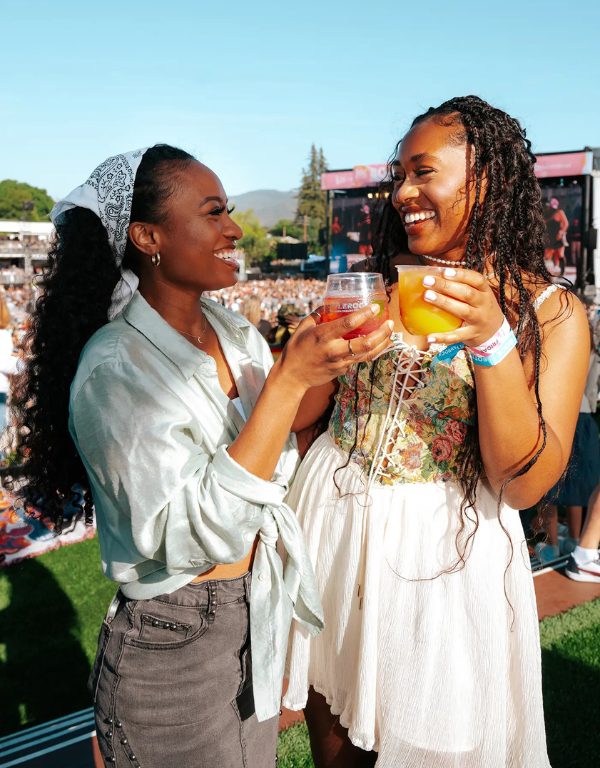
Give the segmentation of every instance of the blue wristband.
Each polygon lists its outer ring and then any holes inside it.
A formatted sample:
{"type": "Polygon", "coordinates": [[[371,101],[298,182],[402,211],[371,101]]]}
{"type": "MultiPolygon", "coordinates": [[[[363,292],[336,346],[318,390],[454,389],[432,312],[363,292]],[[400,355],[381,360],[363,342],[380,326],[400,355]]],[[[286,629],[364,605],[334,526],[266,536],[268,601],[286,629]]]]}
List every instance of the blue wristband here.
{"type": "Polygon", "coordinates": [[[496,365],[504,359],[517,344],[516,337],[513,330],[511,329],[507,336],[495,352],[491,355],[483,356],[477,354],[470,350],[471,360],[476,365],[484,367],[491,367],[496,365]]]}
{"type": "Polygon", "coordinates": [[[465,347],[463,343],[455,343],[446,347],[434,356],[431,363],[431,368],[434,368],[439,362],[450,363],[458,353],[458,352],[465,347]]]}

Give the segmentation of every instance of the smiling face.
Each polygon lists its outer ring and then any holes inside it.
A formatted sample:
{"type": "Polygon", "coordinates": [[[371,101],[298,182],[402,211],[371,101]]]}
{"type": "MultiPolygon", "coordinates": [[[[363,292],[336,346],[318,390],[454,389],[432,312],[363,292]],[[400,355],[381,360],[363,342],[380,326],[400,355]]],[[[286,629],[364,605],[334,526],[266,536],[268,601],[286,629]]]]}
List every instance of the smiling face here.
{"type": "Polygon", "coordinates": [[[137,247],[146,254],[160,253],[160,267],[153,267],[148,258],[143,258],[141,266],[149,279],[194,293],[213,290],[233,285],[236,281],[238,265],[233,256],[235,241],[243,235],[242,230],[230,217],[226,195],[219,179],[210,169],[198,162],[193,162],[176,172],[173,192],[164,203],[162,222],[150,225],[130,225],[130,236],[134,237],[133,228],[144,227],[143,248],[137,247]]]}
{"type": "Polygon", "coordinates": [[[463,259],[467,240],[467,227],[473,204],[474,179],[467,177],[470,164],[468,146],[464,140],[462,127],[458,125],[446,126],[432,119],[428,119],[412,128],[403,140],[392,166],[394,179],[392,202],[401,219],[406,231],[411,252],[420,255],[431,255],[454,261],[463,259]]]}

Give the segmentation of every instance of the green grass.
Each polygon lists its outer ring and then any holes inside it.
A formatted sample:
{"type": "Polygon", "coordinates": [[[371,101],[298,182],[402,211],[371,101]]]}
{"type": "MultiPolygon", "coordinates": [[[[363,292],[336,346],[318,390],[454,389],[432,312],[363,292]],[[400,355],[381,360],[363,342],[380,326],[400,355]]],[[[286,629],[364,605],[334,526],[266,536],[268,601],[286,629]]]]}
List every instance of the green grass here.
{"type": "Polygon", "coordinates": [[[301,723],[293,726],[279,734],[278,749],[278,768],[314,768],[314,764],[311,756],[308,733],[305,723],[301,723]]]}
{"type": "MultiPolygon", "coordinates": [[[[102,576],[97,539],[65,547],[0,571],[0,735],[72,712],[90,705],[86,682],[95,653],[97,634],[106,608],[116,587],[102,576]]],[[[544,698],[550,760],[553,768],[586,768],[600,764],[600,703],[600,599],[541,622],[542,659],[544,678],[544,698]]],[[[300,724],[279,735],[279,768],[313,768],[305,724],[300,724]]]]}
{"type": "Polygon", "coordinates": [[[104,612],[115,590],[115,586],[102,576],[97,538],[68,546],[0,570],[0,674],[2,694],[0,698],[0,733],[10,732],[22,726],[31,725],[81,709],[90,705],[86,682],[94,658],[97,636],[104,612]]]}
{"type": "Polygon", "coordinates": [[[541,634],[544,700],[549,754],[553,768],[580,768],[600,765],[600,599],[576,607],[563,614],[545,619],[541,624],[541,634]]]}

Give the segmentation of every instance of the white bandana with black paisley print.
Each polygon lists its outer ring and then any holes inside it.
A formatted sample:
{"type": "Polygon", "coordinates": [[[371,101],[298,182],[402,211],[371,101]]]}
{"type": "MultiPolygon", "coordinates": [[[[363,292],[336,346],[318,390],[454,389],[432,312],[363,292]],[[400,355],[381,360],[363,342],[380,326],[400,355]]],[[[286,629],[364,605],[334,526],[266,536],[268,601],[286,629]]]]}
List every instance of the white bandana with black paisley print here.
{"type": "MultiPolygon", "coordinates": [[[[61,218],[66,211],[75,207],[82,207],[93,211],[99,218],[107,233],[109,243],[114,254],[117,266],[121,267],[126,249],[135,177],[142,158],[147,147],[108,158],[95,169],[87,180],[58,202],[52,209],[51,218],[55,225],[60,223],[61,218]]],[[[121,269],[122,276],[114,291],[111,305],[108,314],[110,320],[120,312],[132,297],[138,285],[138,278],[131,270],[121,269]]]]}

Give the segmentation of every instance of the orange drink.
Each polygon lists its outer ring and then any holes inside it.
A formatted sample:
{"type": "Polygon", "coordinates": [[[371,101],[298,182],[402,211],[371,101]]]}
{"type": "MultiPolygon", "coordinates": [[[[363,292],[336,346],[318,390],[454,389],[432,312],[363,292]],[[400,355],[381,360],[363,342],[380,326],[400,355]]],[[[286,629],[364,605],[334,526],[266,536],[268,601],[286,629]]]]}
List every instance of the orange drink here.
{"type": "Polygon", "coordinates": [[[360,327],[353,330],[342,337],[347,340],[366,335],[377,329],[381,323],[389,317],[387,296],[382,277],[379,273],[341,273],[328,276],[326,292],[323,302],[323,309],[321,315],[321,322],[329,322],[374,303],[378,304],[382,308],[379,313],[360,327]]]}
{"type": "Polygon", "coordinates": [[[425,300],[423,296],[426,289],[423,285],[423,278],[427,275],[441,275],[445,268],[413,265],[397,266],[398,274],[398,296],[401,319],[408,332],[415,335],[427,335],[431,333],[443,333],[457,329],[462,323],[461,319],[425,300]]]}

